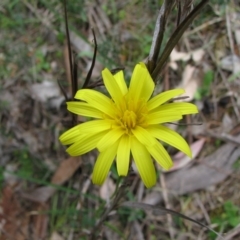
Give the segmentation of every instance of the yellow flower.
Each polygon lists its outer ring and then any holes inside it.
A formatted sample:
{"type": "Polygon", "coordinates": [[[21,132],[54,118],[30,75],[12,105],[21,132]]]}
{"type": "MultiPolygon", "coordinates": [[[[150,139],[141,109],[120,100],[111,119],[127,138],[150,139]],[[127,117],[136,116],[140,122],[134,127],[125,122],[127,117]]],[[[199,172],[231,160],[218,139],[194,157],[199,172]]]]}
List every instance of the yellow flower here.
{"type": "Polygon", "coordinates": [[[156,172],[151,156],[165,169],[169,169],[172,165],[172,161],[168,153],[158,140],[162,141],[173,146],[191,157],[191,151],[185,140],[178,133],[160,124],[182,119],[183,115],[197,113],[198,111],[195,105],[190,103],[166,103],[171,99],[184,93],[184,89],[177,89],[164,92],[151,98],[155,85],[144,63],[138,63],[133,72],[129,88],[126,85],[122,70],[113,76],[107,68],[102,71],[103,82],[110,96],[110,98],[100,92],[89,89],[78,90],[74,98],[82,101],[68,102],[67,104],[68,110],[73,113],[84,116],[90,117],[96,119],[78,125],[70,129],[60,136],[60,141],[65,145],[71,145],[66,151],[72,156],[76,156],[84,154],[95,148],[100,152],[93,170],[92,180],[94,184],[102,184],[106,178],[110,168],[115,158],[118,174],[125,177],[128,173],[131,155],[135,163],[139,173],[146,187],[152,187],[156,182],[156,172]]]}

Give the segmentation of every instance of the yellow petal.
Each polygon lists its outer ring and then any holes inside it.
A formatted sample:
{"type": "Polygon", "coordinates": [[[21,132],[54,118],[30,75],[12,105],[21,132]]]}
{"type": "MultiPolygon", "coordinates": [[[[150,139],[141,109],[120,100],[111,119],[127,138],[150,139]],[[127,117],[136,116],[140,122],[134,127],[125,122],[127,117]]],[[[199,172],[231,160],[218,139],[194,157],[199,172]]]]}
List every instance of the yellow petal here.
{"type": "Polygon", "coordinates": [[[162,110],[164,111],[160,111],[151,113],[148,114],[148,118],[147,122],[149,125],[154,124],[158,124],[163,123],[176,121],[182,119],[182,115],[179,115],[181,114],[177,112],[172,110],[162,110]]]}
{"type": "Polygon", "coordinates": [[[99,92],[91,89],[80,89],[82,90],[78,90],[75,96],[76,99],[83,100],[85,101],[91,106],[112,117],[116,116],[115,115],[113,105],[113,103],[110,98],[99,92]]]}
{"type": "Polygon", "coordinates": [[[139,126],[136,126],[138,127],[134,127],[136,128],[131,130],[134,135],[138,140],[138,141],[144,145],[146,145],[151,146],[155,144],[155,140],[149,132],[145,129],[139,126]]]}
{"type": "Polygon", "coordinates": [[[123,95],[121,90],[119,86],[111,72],[106,68],[102,71],[102,73],[103,81],[106,88],[110,95],[114,101],[115,103],[119,104],[121,102],[123,95]]]}
{"type": "Polygon", "coordinates": [[[104,151],[100,153],[94,166],[92,177],[92,182],[95,184],[101,185],[105,180],[112,164],[117,152],[118,145],[118,141],[117,141],[107,149],[104,151]]]}
{"type": "Polygon", "coordinates": [[[63,145],[66,145],[74,143],[76,141],[75,139],[79,137],[81,134],[79,130],[79,125],[76,126],[63,133],[59,138],[59,139],[63,145]]]}
{"type": "Polygon", "coordinates": [[[184,153],[190,157],[192,157],[192,154],[189,146],[185,140],[185,139],[181,137],[178,133],[164,126],[160,125],[154,125],[147,128],[149,129],[147,129],[152,135],[153,136],[158,139],[176,148],[184,153]]]}
{"type": "Polygon", "coordinates": [[[123,135],[120,140],[118,147],[117,153],[117,157],[116,159],[118,175],[121,176],[126,176],[128,173],[129,168],[130,152],[130,140],[128,135],[123,135]]]}
{"type": "Polygon", "coordinates": [[[95,134],[95,133],[83,135],[79,138],[78,138],[76,142],[69,147],[66,151],[72,156],[78,156],[86,153],[90,151],[95,148],[96,148],[97,143],[101,140],[99,139],[103,138],[105,134],[106,136],[107,131],[106,131],[95,134]]]}
{"type": "Polygon", "coordinates": [[[88,103],[80,102],[67,102],[67,108],[70,112],[75,113],[75,114],[90,117],[97,118],[101,118],[105,115],[103,113],[94,107],[89,105],[88,103]]]}
{"type": "Polygon", "coordinates": [[[161,166],[165,169],[167,170],[171,168],[173,164],[171,159],[169,155],[163,146],[156,140],[156,144],[154,146],[150,147],[147,146],[147,149],[152,156],[158,163],[161,166]]]}
{"type": "Polygon", "coordinates": [[[135,137],[132,137],[131,140],[131,150],[133,157],[135,163],[142,180],[146,187],[149,188],[155,185],[156,183],[156,173],[155,168],[153,164],[153,162],[149,153],[145,147],[145,146],[140,143],[135,137]]]}
{"type": "Polygon", "coordinates": [[[101,139],[97,145],[98,150],[101,152],[105,151],[107,148],[111,147],[111,145],[115,143],[124,133],[124,131],[120,128],[116,128],[111,130],[101,139]]]}
{"type": "Polygon", "coordinates": [[[112,124],[111,121],[105,120],[91,120],[93,121],[86,122],[78,125],[74,127],[62,134],[59,138],[63,145],[66,145],[71,144],[77,141],[82,135],[89,134],[96,134],[103,131],[110,129],[111,129],[112,124]]]}
{"type": "Polygon", "coordinates": [[[114,77],[118,85],[121,90],[123,96],[127,94],[128,90],[124,77],[123,71],[121,71],[117,72],[114,76],[114,77]]]}
{"type": "Polygon", "coordinates": [[[93,121],[89,121],[81,124],[80,123],[79,130],[81,133],[82,134],[88,134],[95,133],[95,134],[102,131],[109,130],[111,129],[112,125],[112,121],[108,120],[91,120],[93,121]]]}
{"type": "Polygon", "coordinates": [[[185,91],[182,89],[176,89],[172,90],[166,91],[162,93],[157,95],[148,101],[147,106],[147,107],[149,111],[155,108],[168,101],[174,97],[175,97],[184,93],[185,91]]]}
{"type": "Polygon", "coordinates": [[[191,103],[184,103],[179,102],[175,103],[171,103],[165,104],[153,110],[155,111],[172,110],[177,112],[182,115],[191,114],[193,114],[198,113],[198,109],[197,109],[196,105],[195,105],[191,103]]]}
{"type": "Polygon", "coordinates": [[[144,63],[141,62],[135,66],[130,83],[129,90],[129,94],[130,98],[134,100],[136,102],[140,100],[148,101],[152,94],[154,89],[155,85],[149,73],[147,68],[144,63]]]}

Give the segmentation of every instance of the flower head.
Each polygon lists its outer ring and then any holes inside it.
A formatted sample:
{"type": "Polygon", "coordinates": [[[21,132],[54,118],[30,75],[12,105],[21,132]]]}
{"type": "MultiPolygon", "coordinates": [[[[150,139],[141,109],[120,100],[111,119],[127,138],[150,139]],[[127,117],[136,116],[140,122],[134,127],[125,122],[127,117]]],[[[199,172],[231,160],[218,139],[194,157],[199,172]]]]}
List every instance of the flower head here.
{"type": "Polygon", "coordinates": [[[82,101],[68,102],[67,104],[68,110],[76,114],[93,118],[93,120],[80,124],[70,129],[60,136],[60,141],[65,145],[72,145],[66,150],[70,155],[75,156],[82,155],[97,147],[99,154],[93,172],[92,181],[96,184],[102,184],[106,178],[110,168],[115,158],[119,176],[126,176],[128,172],[131,154],[139,173],[146,187],[152,187],[156,182],[156,171],[153,163],[152,158],[165,169],[169,169],[172,165],[172,161],[168,153],[158,140],[162,141],[173,146],[191,157],[191,151],[185,140],[176,132],[162,125],[164,123],[171,122],[182,119],[183,115],[197,113],[198,111],[195,105],[190,103],[166,103],[171,99],[184,93],[184,89],[177,89],[164,92],[151,98],[155,85],[144,63],[140,63],[135,66],[130,83],[129,88],[126,86],[122,70],[113,76],[107,68],[102,71],[103,82],[110,96],[110,98],[100,92],[89,89],[81,89],[76,93],[75,98],[82,101]]]}

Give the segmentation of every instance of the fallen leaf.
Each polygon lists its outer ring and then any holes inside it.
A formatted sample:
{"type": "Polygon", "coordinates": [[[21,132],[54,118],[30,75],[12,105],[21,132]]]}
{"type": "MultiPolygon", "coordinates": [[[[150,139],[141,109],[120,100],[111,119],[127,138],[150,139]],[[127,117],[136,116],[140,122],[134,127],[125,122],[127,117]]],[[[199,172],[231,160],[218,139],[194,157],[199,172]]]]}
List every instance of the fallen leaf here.
{"type": "Polygon", "coordinates": [[[75,33],[76,32],[70,31],[70,38],[71,42],[75,48],[79,51],[88,52],[90,53],[93,52],[93,48],[91,46],[88,42],[84,40],[75,33]]]}
{"type": "Polygon", "coordinates": [[[64,238],[56,232],[53,232],[50,238],[50,240],[64,240],[64,238]]]}
{"type": "MultiPolygon", "coordinates": [[[[214,152],[208,156],[203,159],[199,163],[192,166],[188,168],[183,168],[178,171],[166,174],[165,179],[167,187],[169,191],[173,191],[177,194],[183,194],[205,188],[218,183],[224,180],[228,175],[232,173],[233,170],[232,165],[240,156],[240,149],[236,147],[236,145],[232,143],[226,143],[220,147],[214,152]]],[[[240,136],[235,136],[236,140],[240,141],[240,136]]]]}
{"type": "Polygon", "coordinates": [[[46,80],[41,83],[35,83],[31,85],[30,89],[32,93],[32,97],[37,99],[42,102],[46,102],[49,99],[55,97],[61,97],[61,95],[59,87],[56,82],[46,80]]]}
{"type": "Polygon", "coordinates": [[[22,192],[21,195],[24,198],[34,202],[44,203],[45,202],[55,193],[56,189],[54,187],[48,186],[42,186],[44,187],[39,187],[30,192],[22,192]]]}
{"type": "Polygon", "coordinates": [[[192,57],[193,61],[197,63],[201,61],[203,58],[205,54],[205,51],[202,49],[198,49],[192,52],[192,57]]]}
{"type": "Polygon", "coordinates": [[[197,224],[201,226],[202,227],[206,228],[211,231],[215,233],[216,235],[220,237],[220,239],[224,239],[222,236],[211,228],[206,225],[205,225],[198,221],[194,220],[194,219],[187,216],[176,211],[159,206],[155,206],[139,202],[134,202],[128,201],[122,203],[121,206],[128,207],[132,209],[134,208],[140,209],[146,211],[151,211],[153,215],[161,215],[170,214],[173,216],[181,217],[182,218],[197,224]]]}
{"type": "MultiPolygon", "coordinates": [[[[69,180],[82,163],[81,158],[79,157],[71,157],[62,162],[56,171],[51,181],[52,184],[60,185],[64,184],[67,180],[69,180]]],[[[55,192],[56,188],[49,186],[44,186],[36,189],[30,192],[25,192],[21,193],[23,197],[32,201],[42,203],[46,202],[55,192]]]]}
{"type": "Polygon", "coordinates": [[[116,188],[116,186],[112,179],[111,178],[107,178],[106,180],[100,188],[99,193],[100,193],[100,197],[108,202],[110,201],[110,198],[114,192],[116,188]]]}
{"type": "Polygon", "coordinates": [[[173,62],[181,60],[184,61],[188,61],[190,58],[190,54],[186,52],[180,52],[175,49],[177,48],[174,48],[171,53],[170,56],[170,61],[174,61],[173,62]]]}
{"type": "MultiPolygon", "coordinates": [[[[235,144],[231,143],[226,143],[220,147],[214,152],[200,161],[199,163],[196,163],[189,167],[183,168],[178,171],[174,171],[169,173],[165,173],[165,178],[166,186],[168,190],[169,194],[169,198],[173,196],[180,195],[196,191],[196,190],[205,189],[222,181],[234,171],[232,165],[239,159],[240,155],[240,148],[237,148],[235,144]]],[[[154,191],[155,205],[163,201],[163,197],[160,191],[154,191]]],[[[240,141],[240,135],[236,136],[236,140],[240,141]]],[[[151,200],[146,199],[146,202],[151,200]]]]}
{"type": "MultiPolygon", "coordinates": [[[[193,99],[198,87],[198,80],[196,74],[195,75],[196,68],[188,64],[185,68],[182,77],[182,81],[178,88],[183,88],[185,91],[186,92],[182,95],[180,96],[188,96],[188,98],[183,100],[185,101],[189,101],[193,100],[193,99]]],[[[179,101],[181,101],[180,99],[179,101]]]]}
{"type": "Polygon", "coordinates": [[[223,130],[221,131],[225,132],[229,132],[232,128],[233,125],[234,127],[233,120],[227,112],[225,113],[224,114],[222,121],[223,130]]]}
{"type": "Polygon", "coordinates": [[[198,49],[190,52],[179,52],[174,48],[171,53],[170,57],[170,61],[169,65],[172,69],[177,70],[178,67],[176,61],[181,61],[179,60],[186,62],[190,60],[191,58],[194,62],[199,63],[201,61],[205,53],[206,52],[202,49],[198,49]]]}
{"type": "Polygon", "coordinates": [[[82,161],[80,157],[71,157],[66,160],[62,161],[51,180],[51,183],[54,184],[61,185],[67,181],[81,165],[82,163],[82,161]]]}
{"type": "Polygon", "coordinates": [[[156,205],[158,202],[159,204],[159,202],[161,198],[161,194],[160,196],[159,192],[153,191],[151,192],[146,194],[145,198],[143,199],[143,203],[152,205],[156,205]]]}
{"type": "Polygon", "coordinates": [[[235,32],[235,37],[237,45],[239,45],[240,47],[240,29],[236,29],[235,32]]]}
{"type": "Polygon", "coordinates": [[[227,56],[221,59],[220,64],[221,68],[228,71],[234,73],[232,74],[237,74],[239,72],[240,66],[240,58],[238,56],[234,55],[231,55],[227,56]]]}

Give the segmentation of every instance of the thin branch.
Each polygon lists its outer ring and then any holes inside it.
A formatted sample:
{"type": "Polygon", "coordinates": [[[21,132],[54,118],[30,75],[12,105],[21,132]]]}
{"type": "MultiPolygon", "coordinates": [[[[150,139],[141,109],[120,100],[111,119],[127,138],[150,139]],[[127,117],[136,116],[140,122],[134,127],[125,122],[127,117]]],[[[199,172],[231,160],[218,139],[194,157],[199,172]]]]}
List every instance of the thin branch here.
{"type": "Polygon", "coordinates": [[[179,4],[180,9],[181,8],[180,12],[179,21],[178,25],[183,21],[192,9],[193,7],[193,0],[178,0],[179,4]],[[181,1],[181,5],[180,3],[181,1]]]}
{"type": "Polygon", "coordinates": [[[200,123],[178,123],[168,122],[168,124],[170,124],[180,126],[200,126],[204,123],[198,122],[200,123]]]}
{"type": "MultiPolygon", "coordinates": [[[[238,225],[227,233],[225,234],[224,239],[225,240],[229,240],[233,239],[233,237],[240,233],[240,224],[238,224],[238,225]]],[[[220,240],[221,238],[218,237],[216,240],[220,240]]]]}
{"type": "Polygon", "coordinates": [[[236,140],[236,138],[231,136],[231,135],[224,133],[222,133],[218,134],[211,131],[206,131],[204,135],[207,136],[213,137],[214,138],[219,139],[223,141],[230,142],[239,146],[240,146],[240,141],[236,140]]]}
{"type": "Polygon", "coordinates": [[[121,206],[132,208],[135,208],[140,209],[146,211],[150,211],[155,215],[161,215],[170,214],[174,216],[181,217],[179,218],[185,219],[199,225],[199,226],[203,227],[216,234],[220,239],[224,240],[224,238],[217,232],[211,228],[204,224],[187,216],[176,211],[159,206],[156,206],[148,204],[137,202],[125,201],[127,202],[123,202],[121,206]]]}
{"type": "Polygon", "coordinates": [[[197,15],[199,14],[203,7],[207,4],[209,0],[202,0],[193,10],[180,24],[178,28],[174,31],[167,44],[158,62],[156,67],[152,73],[152,77],[156,83],[156,81],[159,75],[171,52],[178,42],[188,27],[192,22],[197,15]]]}
{"type": "Polygon", "coordinates": [[[69,100],[67,94],[65,90],[61,84],[59,80],[57,80],[58,85],[63,95],[64,95],[65,101],[68,101],[69,100]]]}
{"type": "Polygon", "coordinates": [[[74,96],[74,91],[75,91],[74,87],[75,87],[73,83],[74,82],[73,78],[74,80],[74,76],[73,69],[74,69],[72,59],[72,53],[70,43],[70,37],[68,24],[67,7],[66,8],[67,4],[67,0],[64,0],[64,14],[65,24],[67,39],[68,50],[69,56],[70,71],[71,75],[72,85],[72,100],[74,96]]]}
{"type": "MultiPolygon", "coordinates": [[[[169,208],[170,210],[171,206],[168,196],[168,189],[166,185],[165,176],[164,174],[160,174],[160,182],[162,190],[163,200],[164,200],[164,204],[168,210],[169,208]]],[[[167,221],[168,229],[170,237],[171,240],[175,239],[174,238],[174,234],[175,236],[173,226],[173,219],[171,214],[167,214],[167,221]]]]}
{"type": "Polygon", "coordinates": [[[177,19],[177,26],[179,26],[181,19],[182,11],[181,0],[178,0],[177,3],[178,12],[177,19]]]}
{"type": "Polygon", "coordinates": [[[55,34],[53,35],[58,35],[59,32],[55,29],[51,22],[46,16],[43,18],[41,13],[36,9],[35,9],[33,5],[30,4],[30,1],[24,0],[21,1],[27,6],[25,7],[28,7],[31,12],[35,14],[37,19],[45,26],[55,34]]]}
{"type": "Polygon", "coordinates": [[[88,85],[91,78],[92,72],[95,65],[97,50],[97,42],[95,34],[93,27],[92,30],[94,41],[94,53],[93,58],[90,69],[89,70],[85,81],[82,87],[82,88],[86,88],[88,85]]]}
{"type": "Polygon", "coordinates": [[[165,0],[160,10],[156,21],[151,48],[150,51],[147,65],[150,73],[154,70],[157,61],[161,46],[164,34],[166,22],[168,16],[173,6],[175,1],[173,0],[165,0]]]}
{"type": "MultiPolygon", "coordinates": [[[[68,24],[67,7],[67,0],[64,0],[63,5],[64,3],[64,12],[65,24],[67,39],[68,52],[70,69],[71,79],[72,94],[71,99],[74,100],[74,97],[78,89],[78,82],[77,69],[77,65],[75,61],[73,62],[71,47],[70,42],[70,37],[68,24]]],[[[76,114],[72,114],[72,125],[74,126],[77,122],[77,116],[76,114]]]]}
{"type": "Polygon", "coordinates": [[[178,97],[171,99],[174,101],[180,100],[184,100],[189,98],[189,96],[181,96],[183,97],[178,97]]]}
{"type": "Polygon", "coordinates": [[[115,195],[112,202],[111,201],[111,205],[107,208],[105,210],[101,217],[97,223],[94,227],[89,237],[91,237],[88,239],[92,240],[96,239],[96,236],[99,230],[102,225],[106,220],[109,215],[110,212],[119,206],[119,203],[121,199],[125,194],[126,189],[131,185],[131,174],[129,173],[124,179],[124,180],[123,184],[119,187],[115,193],[115,195]]]}

